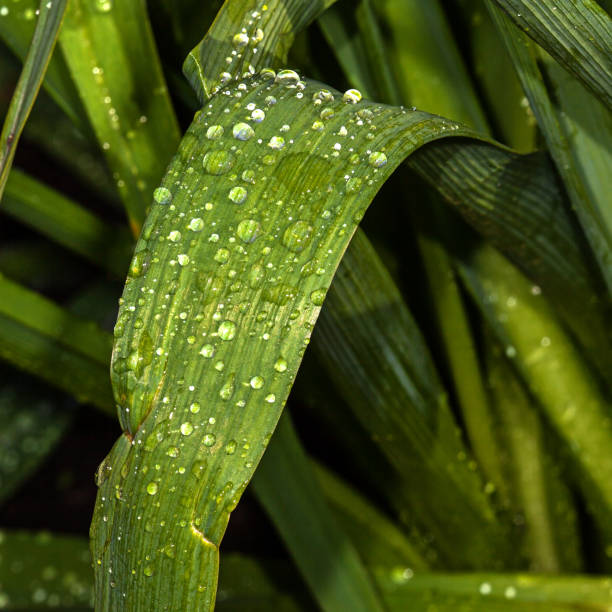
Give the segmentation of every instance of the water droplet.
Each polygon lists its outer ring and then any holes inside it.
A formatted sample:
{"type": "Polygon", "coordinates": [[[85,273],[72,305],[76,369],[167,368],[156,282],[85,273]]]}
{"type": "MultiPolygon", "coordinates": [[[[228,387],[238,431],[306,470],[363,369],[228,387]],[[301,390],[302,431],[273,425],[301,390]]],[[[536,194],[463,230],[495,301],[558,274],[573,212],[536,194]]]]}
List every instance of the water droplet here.
{"type": "Polygon", "coordinates": [[[216,252],[214,256],[214,260],[219,263],[223,264],[226,263],[229,259],[230,255],[230,251],[226,248],[219,248],[216,252]]]}
{"type": "Polygon", "coordinates": [[[174,230],[169,233],[168,238],[169,240],[173,242],[177,242],[181,240],[182,236],[181,232],[177,230],[174,230]]]}
{"type": "Polygon", "coordinates": [[[321,111],[320,115],[320,119],[324,120],[322,121],[328,120],[335,116],[335,112],[330,108],[326,108],[321,111]]]}
{"type": "Polygon", "coordinates": [[[129,274],[133,277],[137,277],[141,276],[143,272],[146,255],[146,251],[141,251],[135,254],[130,265],[129,274]]]}
{"type": "Polygon", "coordinates": [[[346,193],[356,193],[360,190],[362,183],[362,179],[359,177],[352,177],[347,181],[346,186],[346,193]]]}
{"type": "Polygon", "coordinates": [[[272,136],[268,142],[268,146],[273,149],[278,150],[283,149],[285,145],[285,141],[283,137],[279,136],[272,136]]]}
{"type": "Polygon", "coordinates": [[[154,572],[154,569],[150,566],[145,566],[143,570],[143,572],[145,576],[149,577],[153,576],[154,572]]]}
{"type": "Polygon", "coordinates": [[[113,7],[113,0],[94,0],[94,6],[96,11],[102,13],[107,13],[111,11],[113,7]]]}
{"type": "Polygon", "coordinates": [[[343,96],[343,102],[348,103],[354,104],[360,102],[362,99],[362,95],[360,91],[356,89],[350,89],[345,92],[343,96]]]}
{"type": "Polygon", "coordinates": [[[375,151],[369,155],[368,162],[372,167],[379,168],[383,166],[387,163],[387,157],[385,153],[379,151],[375,151]]]}
{"type": "Polygon", "coordinates": [[[251,388],[256,389],[260,389],[263,387],[264,383],[264,379],[260,376],[253,376],[249,382],[251,388]]]}
{"type": "Polygon", "coordinates": [[[177,458],[180,454],[180,450],[178,447],[174,446],[172,447],[171,447],[166,451],[166,455],[173,458],[177,458]]]}
{"type": "Polygon", "coordinates": [[[187,228],[195,232],[198,232],[202,230],[204,226],[204,222],[202,218],[196,217],[197,218],[192,218],[187,228]]]}
{"type": "Polygon", "coordinates": [[[249,37],[245,32],[241,32],[234,35],[232,39],[232,43],[234,47],[238,49],[246,46],[249,42],[249,37]]]}
{"type": "Polygon", "coordinates": [[[203,158],[203,167],[206,172],[212,175],[223,175],[230,171],[234,165],[235,161],[235,157],[231,152],[223,150],[214,150],[206,153],[203,158]]]}
{"type": "Polygon", "coordinates": [[[268,394],[265,398],[265,400],[266,402],[271,404],[275,402],[276,401],[276,397],[275,394],[268,394]]]}
{"type": "Polygon", "coordinates": [[[249,125],[243,122],[239,122],[233,126],[233,130],[232,130],[234,138],[241,141],[246,141],[250,139],[254,136],[254,132],[253,128],[249,125]]]}
{"type": "Polygon", "coordinates": [[[316,131],[320,131],[324,129],[324,124],[323,122],[319,120],[315,120],[312,125],[312,129],[316,131]]]}
{"type": "Polygon", "coordinates": [[[244,187],[240,186],[234,186],[229,192],[228,196],[230,200],[236,204],[242,204],[246,200],[248,193],[244,187]]]}
{"type": "Polygon", "coordinates": [[[197,414],[200,411],[201,407],[200,403],[198,402],[193,402],[190,406],[190,410],[193,414],[197,414]]]}
{"type": "Polygon", "coordinates": [[[163,187],[158,187],[160,188],[155,189],[153,195],[155,201],[160,204],[169,204],[172,200],[172,194],[167,188],[163,187]]]}
{"type": "Polygon", "coordinates": [[[155,482],[150,482],[149,484],[148,482],[146,489],[148,494],[151,495],[155,495],[158,491],[158,484],[155,482]]]}
{"type": "Polygon", "coordinates": [[[484,582],[480,585],[479,590],[480,594],[484,595],[488,595],[492,592],[492,588],[490,583],[486,582],[484,582]]]}
{"type": "Polygon", "coordinates": [[[261,226],[257,220],[251,219],[246,219],[241,221],[238,225],[236,232],[237,236],[245,243],[253,243],[260,234],[261,230],[261,226]]]}
{"type": "Polygon", "coordinates": [[[252,170],[248,169],[243,171],[241,175],[241,179],[245,182],[252,184],[255,184],[255,172],[252,170]]]}
{"type": "Polygon", "coordinates": [[[211,358],[213,357],[215,352],[214,347],[212,344],[205,344],[201,349],[199,353],[201,355],[206,358],[211,358]]]}
{"type": "Polygon", "coordinates": [[[235,386],[234,379],[235,381],[235,376],[233,373],[226,381],[222,387],[219,392],[219,396],[224,400],[228,401],[232,397],[234,392],[235,386]]]}
{"type": "Polygon", "coordinates": [[[282,373],[286,371],[288,367],[288,365],[287,361],[283,357],[279,357],[275,363],[274,368],[277,372],[282,373]]]}
{"type": "Polygon", "coordinates": [[[206,137],[210,140],[216,140],[222,137],[224,132],[224,128],[220,125],[214,125],[209,127],[206,133],[206,137]]]}
{"type": "Polygon", "coordinates": [[[321,89],[313,94],[312,98],[314,102],[325,103],[334,102],[334,97],[330,90],[325,89],[321,89]]]}
{"type": "Polygon", "coordinates": [[[255,288],[259,286],[265,275],[264,267],[259,264],[254,264],[251,268],[249,272],[249,284],[251,288],[255,288]]]}
{"type": "Polygon", "coordinates": [[[225,453],[228,455],[232,455],[236,450],[237,446],[237,442],[234,440],[229,440],[225,447],[225,453]]]}
{"type": "Polygon", "coordinates": [[[192,434],[194,429],[193,425],[189,422],[185,422],[181,424],[180,429],[181,434],[185,436],[188,436],[192,434]]]}
{"type": "Polygon", "coordinates": [[[236,325],[233,321],[225,320],[219,326],[217,332],[218,335],[222,340],[229,341],[233,339],[235,335],[236,331],[236,325]]]}
{"type": "Polygon", "coordinates": [[[190,260],[189,256],[186,254],[179,254],[177,258],[178,262],[181,266],[185,266],[189,264],[190,260]]]}
{"type": "Polygon", "coordinates": [[[325,289],[317,289],[310,294],[310,299],[313,304],[317,306],[319,306],[323,304],[326,294],[326,293],[325,289]]]}
{"type": "Polygon", "coordinates": [[[214,445],[216,441],[216,437],[215,434],[211,433],[206,433],[203,438],[203,442],[205,446],[210,447],[214,445]]]}
{"type": "Polygon", "coordinates": [[[285,69],[278,72],[275,78],[275,83],[285,85],[295,85],[299,82],[300,78],[298,73],[292,70],[285,69]]]}
{"type": "Polygon", "coordinates": [[[265,113],[263,110],[259,109],[254,109],[251,113],[251,119],[257,123],[258,123],[262,122],[265,118],[265,113]]]}
{"type": "Polygon", "coordinates": [[[285,247],[289,250],[297,253],[302,251],[306,246],[312,234],[313,228],[307,221],[302,220],[298,220],[287,227],[283,235],[282,242],[285,247]]]}

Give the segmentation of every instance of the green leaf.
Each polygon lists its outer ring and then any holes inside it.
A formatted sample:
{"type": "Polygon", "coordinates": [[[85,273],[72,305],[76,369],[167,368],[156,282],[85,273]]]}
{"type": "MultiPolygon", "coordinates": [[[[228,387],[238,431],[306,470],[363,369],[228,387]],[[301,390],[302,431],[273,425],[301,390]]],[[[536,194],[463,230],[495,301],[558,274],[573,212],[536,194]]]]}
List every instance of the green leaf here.
{"type": "Polygon", "coordinates": [[[211,28],[200,42],[188,55],[183,66],[183,71],[202,104],[230,80],[251,75],[265,67],[276,67],[284,64],[295,35],[337,0],[271,0],[266,3],[252,2],[248,5],[225,0],[211,28]]]}
{"type": "Polygon", "coordinates": [[[55,2],[40,1],[39,15],[33,37],[24,66],[5,119],[0,137],[0,199],[1,199],[15,153],[18,142],[45,74],[49,60],[53,51],[62,21],[67,0],[55,0],[55,2]]]}
{"type": "Polygon", "coordinates": [[[611,545],[612,537],[609,528],[612,512],[612,458],[608,450],[612,447],[612,423],[609,418],[610,403],[603,393],[599,381],[537,287],[533,287],[512,265],[493,249],[484,247],[466,259],[461,268],[461,272],[483,315],[500,340],[527,384],[528,389],[539,402],[544,414],[563,440],[578,472],[578,483],[589,504],[589,508],[606,534],[601,548],[611,545]]]}
{"type": "Polygon", "coordinates": [[[548,56],[543,54],[505,15],[502,11],[487,0],[487,6],[511,56],[519,77],[568,194],[599,265],[600,271],[612,291],[612,208],[607,205],[612,186],[609,170],[612,159],[608,145],[612,137],[612,114],[588,91],[548,56]]]}
{"type": "MultiPolygon", "coordinates": [[[[86,115],[60,49],[56,49],[50,59],[43,83],[43,87],[55,102],[85,136],[89,134],[89,127],[86,115]]],[[[39,3],[35,0],[20,0],[18,5],[4,6],[5,10],[0,17],[0,37],[19,59],[24,63],[35,30],[36,14],[39,3]]]]}
{"type": "Polygon", "coordinates": [[[99,143],[103,150],[120,195],[126,208],[133,233],[138,235],[154,186],[158,183],[179,141],[179,130],[163,77],[151,33],[144,2],[91,2],[83,0],[72,0],[69,4],[60,40],[61,48],[99,143]]]}
{"type": "Polygon", "coordinates": [[[587,87],[612,111],[612,18],[593,0],[585,0],[578,2],[566,0],[494,0],[518,26],[587,87]]]}
{"type": "Polygon", "coordinates": [[[15,169],[9,177],[3,202],[3,210],[11,216],[34,228],[43,234],[120,278],[124,277],[127,271],[131,245],[130,234],[123,228],[114,228],[101,221],[93,214],[49,187],[15,169]]]}
{"type": "Polygon", "coordinates": [[[107,367],[111,345],[109,334],[101,330],[94,324],[79,318],[38,294],[0,276],[0,339],[0,357],[9,362],[76,396],[80,401],[96,405],[113,413],[113,404],[107,380],[107,367]]]}
{"type": "Polygon", "coordinates": [[[342,611],[348,609],[358,611],[384,610],[353,545],[327,505],[314,473],[302,448],[289,418],[286,414],[279,424],[271,443],[253,481],[254,491],[282,536],[305,580],[308,584],[321,609],[326,612],[342,611]],[[300,529],[294,529],[296,524],[300,525],[300,529]]]}
{"type": "Polygon", "coordinates": [[[34,533],[22,531],[9,531],[1,530],[0,535],[0,605],[3,609],[28,611],[59,608],[73,612],[83,612],[91,609],[93,602],[91,559],[86,540],[79,537],[60,535],[53,535],[47,532],[34,533]]]}
{"type": "Polygon", "coordinates": [[[56,392],[25,375],[13,371],[3,365],[0,374],[0,446],[2,450],[0,457],[0,503],[5,503],[17,486],[29,476],[56,445],[71,421],[71,414],[66,405],[66,399],[56,392]]]}

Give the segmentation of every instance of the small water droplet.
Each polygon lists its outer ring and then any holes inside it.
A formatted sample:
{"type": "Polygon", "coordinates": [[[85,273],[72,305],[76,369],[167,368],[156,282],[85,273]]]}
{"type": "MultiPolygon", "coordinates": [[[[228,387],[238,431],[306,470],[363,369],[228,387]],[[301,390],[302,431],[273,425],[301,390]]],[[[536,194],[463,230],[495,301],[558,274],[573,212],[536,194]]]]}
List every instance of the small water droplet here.
{"type": "Polygon", "coordinates": [[[360,102],[362,99],[362,95],[360,91],[356,89],[348,89],[343,96],[343,102],[348,103],[354,104],[360,102]]]}
{"type": "Polygon", "coordinates": [[[177,230],[174,230],[169,233],[168,238],[169,240],[173,242],[177,242],[181,240],[182,236],[181,232],[177,230]]]}
{"type": "Polygon", "coordinates": [[[278,150],[283,149],[285,145],[285,140],[283,137],[279,136],[272,136],[268,142],[268,146],[273,149],[278,150]]]}
{"type": "Polygon", "coordinates": [[[359,177],[351,177],[346,184],[346,193],[356,193],[360,190],[362,183],[362,179],[359,177]]]}
{"type": "Polygon", "coordinates": [[[233,321],[225,320],[219,326],[217,332],[218,335],[222,340],[229,341],[233,339],[235,335],[236,331],[236,325],[233,321]]]}
{"type": "Polygon", "coordinates": [[[285,85],[291,85],[295,86],[299,82],[300,78],[298,73],[292,70],[285,69],[278,72],[275,78],[275,83],[285,85]]]}
{"type": "Polygon", "coordinates": [[[187,228],[195,232],[198,232],[202,230],[204,226],[204,222],[202,218],[196,217],[197,218],[192,218],[187,228]]]}
{"type": "Polygon", "coordinates": [[[201,349],[199,353],[201,355],[206,358],[211,358],[213,357],[215,352],[214,350],[214,346],[211,344],[205,344],[201,349]]]}
{"type": "Polygon", "coordinates": [[[234,440],[229,440],[225,447],[225,453],[228,455],[232,455],[236,450],[237,446],[237,442],[234,440]]]}
{"type": "Polygon", "coordinates": [[[289,250],[297,253],[302,251],[306,246],[312,234],[313,228],[307,221],[302,220],[298,220],[287,227],[283,235],[282,242],[285,247],[289,250]]]}
{"type": "Polygon", "coordinates": [[[275,363],[274,368],[277,372],[282,373],[286,371],[288,367],[288,365],[286,359],[282,357],[279,357],[275,363]]]}
{"type": "Polygon", "coordinates": [[[180,450],[178,447],[174,446],[169,448],[166,452],[167,456],[174,458],[177,458],[180,454],[180,450]]]}
{"type": "Polygon", "coordinates": [[[216,441],[216,437],[215,434],[211,433],[206,433],[203,438],[203,442],[205,446],[210,447],[214,445],[216,441]]]}
{"type": "Polygon", "coordinates": [[[208,128],[206,133],[206,137],[210,140],[216,140],[222,137],[224,132],[224,128],[220,125],[213,125],[208,128]]]}
{"type": "Polygon", "coordinates": [[[317,306],[319,306],[323,304],[325,297],[326,293],[325,289],[317,289],[310,294],[310,299],[313,304],[317,306]]]}
{"type": "Polygon", "coordinates": [[[155,201],[160,204],[169,204],[172,200],[172,195],[168,188],[163,187],[159,187],[154,190],[153,196],[155,201]]]}
{"type": "Polygon", "coordinates": [[[249,125],[243,122],[239,122],[233,126],[232,132],[235,139],[242,141],[246,141],[252,138],[255,134],[253,128],[249,125]]]}
{"type": "Polygon", "coordinates": [[[260,389],[263,387],[264,383],[264,379],[260,376],[253,376],[249,382],[251,388],[256,389],[260,389]]]}
{"type": "Polygon", "coordinates": [[[190,406],[190,412],[194,413],[192,414],[196,414],[200,411],[201,407],[200,403],[198,402],[193,402],[190,406]]]}
{"type": "Polygon", "coordinates": [[[158,491],[158,484],[155,482],[151,482],[147,484],[146,489],[148,494],[151,495],[155,495],[158,491]]]}
{"type": "Polygon", "coordinates": [[[214,256],[214,260],[219,263],[223,264],[226,263],[229,259],[230,255],[230,251],[226,248],[219,248],[216,252],[214,256]]]}
{"type": "Polygon", "coordinates": [[[257,123],[258,123],[262,122],[265,118],[265,113],[263,110],[259,109],[254,109],[251,113],[251,119],[257,123]]]}
{"type": "Polygon", "coordinates": [[[102,13],[107,13],[111,11],[113,7],[113,0],[94,0],[94,7],[97,12],[102,13]]]}
{"type": "Polygon", "coordinates": [[[372,167],[379,168],[383,166],[387,163],[387,157],[385,153],[378,151],[374,151],[369,155],[368,162],[372,167]]]}
{"type": "Polygon", "coordinates": [[[206,153],[203,158],[203,167],[206,172],[212,175],[223,175],[230,171],[234,165],[235,161],[235,157],[231,152],[224,150],[213,150],[206,153]]]}
{"type": "Polygon", "coordinates": [[[193,425],[189,422],[185,422],[181,424],[180,429],[181,434],[185,436],[188,436],[192,434],[194,429],[193,425]]]}
{"type": "Polygon", "coordinates": [[[150,566],[145,566],[143,570],[143,572],[145,576],[149,577],[153,576],[154,572],[154,569],[150,566]]]}
{"type": "Polygon", "coordinates": [[[251,219],[246,219],[241,221],[238,225],[236,232],[237,236],[245,243],[253,243],[260,234],[261,230],[261,226],[257,220],[251,219]]]}
{"type": "Polygon", "coordinates": [[[226,381],[222,387],[219,392],[219,396],[224,400],[229,400],[233,395],[235,388],[235,376],[233,373],[226,381]]]}
{"type": "Polygon", "coordinates": [[[275,394],[268,394],[265,398],[265,400],[266,402],[271,404],[275,402],[276,401],[276,397],[275,394]]]}
{"type": "Polygon", "coordinates": [[[232,39],[232,43],[235,48],[239,49],[246,46],[249,42],[249,37],[245,32],[241,32],[234,35],[232,39]]]}
{"type": "Polygon", "coordinates": [[[242,204],[246,200],[248,193],[244,187],[240,186],[235,186],[229,191],[228,196],[229,199],[236,204],[242,204]]]}
{"type": "Polygon", "coordinates": [[[178,262],[181,266],[185,266],[189,264],[190,261],[190,257],[186,254],[179,254],[177,257],[178,262]]]}

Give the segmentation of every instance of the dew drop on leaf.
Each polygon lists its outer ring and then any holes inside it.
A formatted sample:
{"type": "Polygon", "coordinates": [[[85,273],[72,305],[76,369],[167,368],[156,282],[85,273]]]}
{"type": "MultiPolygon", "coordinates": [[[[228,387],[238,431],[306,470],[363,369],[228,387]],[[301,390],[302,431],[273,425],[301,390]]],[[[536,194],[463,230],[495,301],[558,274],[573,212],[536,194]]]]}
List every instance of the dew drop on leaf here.
{"type": "Polygon", "coordinates": [[[234,165],[235,161],[235,157],[231,152],[223,150],[214,150],[206,153],[203,158],[203,168],[208,174],[215,175],[223,175],[230,171],[234,165]]]}
{"type": "Polygon", "coordinates": [[[236,331],[236,325],[233,321],[225,320],[219,326],[217,332],[219,337],[223,340],[228,341],[233,339],[235,335],[236,331]]]}
{"type": "Polygon", "coordinates": [[[156,202],[160,204],[169,204],[172,200],[172,195],[168,188],[163,187],[159,187],[154,190],[153,196],[156,202]]]}
{"type": "Polygon", "coordinates": [[[241,221],[238,225],[236,232],[237,236],[245,243],[250,243],[256,240],[260,233],[261,229],[260,223],[253,219],[246,219],[241,221]]]}

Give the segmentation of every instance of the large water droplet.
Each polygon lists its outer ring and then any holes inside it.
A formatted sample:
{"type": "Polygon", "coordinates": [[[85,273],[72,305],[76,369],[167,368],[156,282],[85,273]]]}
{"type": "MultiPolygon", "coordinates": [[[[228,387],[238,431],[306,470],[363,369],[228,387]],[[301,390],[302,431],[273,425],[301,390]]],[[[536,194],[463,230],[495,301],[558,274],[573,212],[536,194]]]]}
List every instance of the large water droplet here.
{"type": "Polygon", "coordinates": [[[214,150],[206,153],[203,158],[203,167],[206,172],[212,175],[223,175],[230,171],[234,165],[235,161],[235,157],[231,152],[224,150],[214,150]]]}
{"type": "Polygon", "coordinates": [[[286,371],[288,367],[288,364],[285,358],[281,357],[279,357],[275,363],[274,368],[277,372],[282,373],[286,371]]]}
{"type": "Polygon", "coordinates": [[[263,387],[264,383],[264,379],[260,376],[255,376],[250,379],[249,383],[252,389],[260,389],[263,387]]]}
{"type": "Polygon", "coordinates": [[[287,227],[283,235],[282,242],[285,247],[289,250],[297,253],[302,251],[306,246],[312,234],[313,228],[307,221],[302,220],[298,220],[287,227]]]}
{"type": "Polygon", "coordinates": [[[151,495],[155,495],[158,491],[158,484],[155,482],[149,482],[146,488],[148,494],[151,495]]]}
{"type": "Polygon", "coordinates": [[[218,335],[222,340],[229,341],[233,339],[235,335],[236,331],[236,325],[233,321],[225,320],[219,326],[217,332],[218,335]]]}
{"type": "Polygon", "coordinates": [[[179,254],[177,258],[179,265],[184,266],[188,265],[190,261],[190,259],[189,255],[185,254],[179,254]]]}
{"type": "Polygon", "coordinates": [[[181,424],[180,429],[181,434],[185,436],[188,436],[192,434],[194,429],[193,424],[189,422],[185,422],[181,424]]]}
{"type": "Polygon", "coordinates": [[[256,240],[259,235],[261,231],[261,226],[257,220],[251,219],[246,219],[241,221],[238,225],[236,232],[237,236],[245,243],[250,243],[256,240]]]}
{"type": "Polygon", "coordinates": [[[177,230],[174,230],[169,233],[168,238],[169,240],[173,242],[177,242],[181,240],[182,236],[181,232],[177,230]]]}
{"type": "Polygon", "coordinates": [[[265,113],[263,110],[259,109],[254,109],[251,113],[251,119],[257,123],[258,123],[262,122],[265,118],[265,113]]]}
{"type": "Polygon", "coordinates": [[[202,230],[204,226],[204,222],[202,218],[196,217],[198,218],[192,218],[187,228],[195,232],[198,232],[202,230]]]}
{"type": "Polygon", "coordinates": [[[233,126],[233,130],[232,130],[234,138],[242,141],[246,141],[250,139],[254,136],[254,132],[253,128],[249,125],[243,122],[239,122],[233,126]]]}
{"type": "Polygon", "coordinates": [[[216,437],[215,434],[211,433],[206,433],[203,438],[203,444],[208,447],[210,447],[214,445],[216,441],[216,437]]]}
{"type": "Polygon", "coordinates": [[[310,299],[313,304],[317,306],[321,306],[323,304],[325,297],[326,293],[325,289],[317,289],[310,294],[310,299]]]}
{"type": "Polygon", "coordinates": [[[268,146],[273,149],[278,150],[283,149],[285,145],[285,140],[283,137],[279,136],[272,136],[268,142],[268,146]]]}

